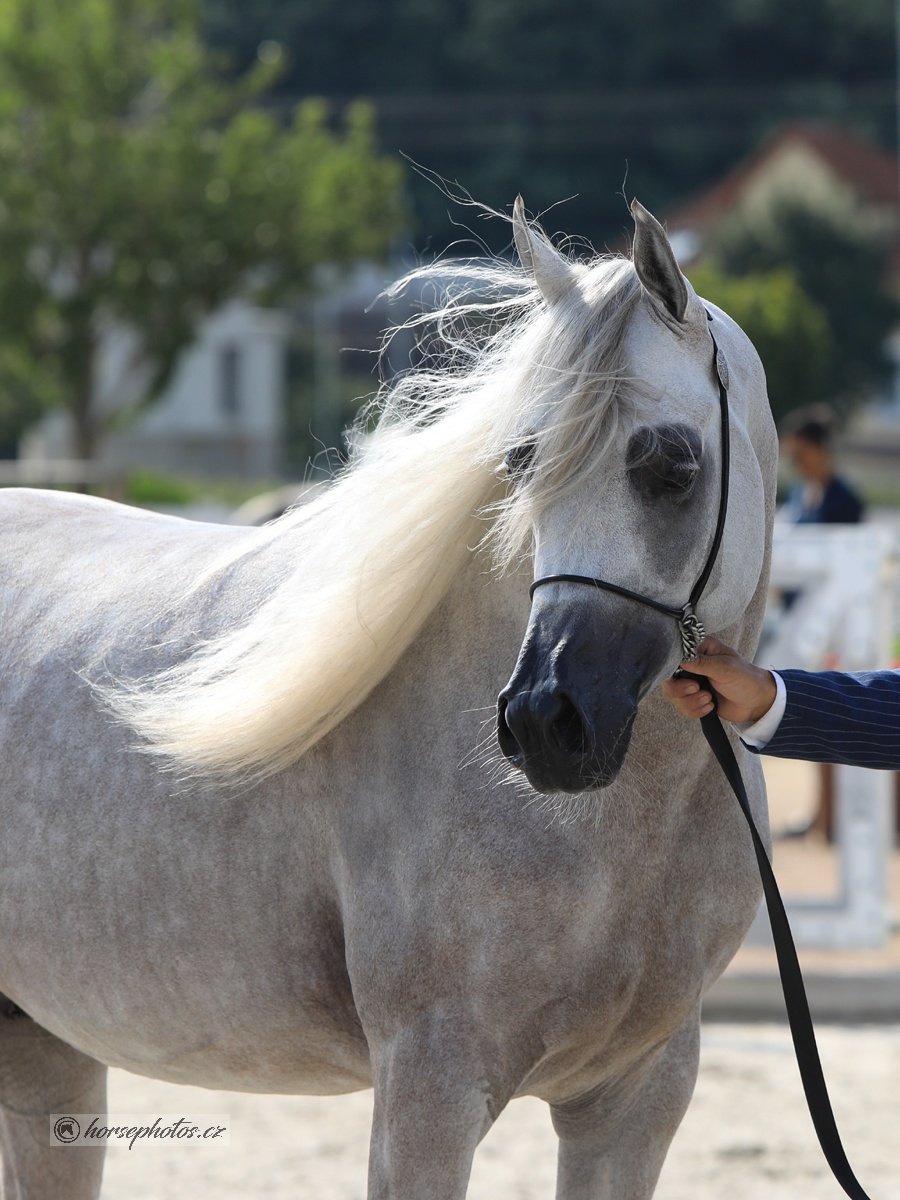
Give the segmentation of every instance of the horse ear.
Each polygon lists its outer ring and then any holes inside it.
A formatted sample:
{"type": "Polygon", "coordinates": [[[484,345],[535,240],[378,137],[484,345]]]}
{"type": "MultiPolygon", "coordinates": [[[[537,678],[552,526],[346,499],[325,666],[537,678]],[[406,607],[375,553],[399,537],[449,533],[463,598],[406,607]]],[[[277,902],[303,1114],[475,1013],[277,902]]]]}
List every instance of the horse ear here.
{"type": "Polygon", "coordinates": [[[523,198],[520,194],[516,199],[513,210],[513,228],[515,245],[524,270],[534,282],[547,302],[552,304],[559,300],[572,286],[573,279],[569,264],[540,232],[530,228],[525,214],[523,198]]]}
{"type": "Polygon", "coordinates": [[[674,319],[680,323],[684,320],[689,298],[688,286],[680,269],[664,229],[658,220],[634,198],[630,206],[635,225],[635,231],[632,256],[636,272],[642,284],[665,308],[674,319]]]}

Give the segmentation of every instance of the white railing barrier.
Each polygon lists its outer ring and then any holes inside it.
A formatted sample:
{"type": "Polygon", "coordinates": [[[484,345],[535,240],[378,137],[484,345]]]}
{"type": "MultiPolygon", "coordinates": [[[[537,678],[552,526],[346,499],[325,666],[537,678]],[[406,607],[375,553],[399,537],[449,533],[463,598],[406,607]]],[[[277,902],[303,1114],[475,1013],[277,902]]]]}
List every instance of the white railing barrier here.
{"type": "MultiPolygon", "coordinates": [[[[798,667],[816,671],[833,665],[850,672],[891,666],[894,632],[893,600],[896,594],[897,542],[895,531],[879,525],[855,526],[776,526],[773,548],[772,589],[802,592],[788,612],[776,619],[777,604],[773,603],[757,662],[769,667],[798,667]]],[[[868,948],[884,945],[891,928],[888,867],[893,841],[894,774],[838,765],[835,769],[835,826],[840,878],[838,895],[834,899],[784,898],[797,944],[809,948],[868,948]]],[[[747,940],[756,943],[771,941],[765,916],[759,914],[747,940]]]]}

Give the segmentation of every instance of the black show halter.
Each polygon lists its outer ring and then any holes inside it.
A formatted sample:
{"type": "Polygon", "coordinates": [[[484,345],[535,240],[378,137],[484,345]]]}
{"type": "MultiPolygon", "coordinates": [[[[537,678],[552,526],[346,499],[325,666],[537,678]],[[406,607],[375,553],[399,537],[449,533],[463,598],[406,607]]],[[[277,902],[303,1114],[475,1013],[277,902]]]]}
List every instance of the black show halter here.
{"type": "MultiPolygon", "coordinates": [[[[851,1200],[871,1200],[857,1180],[848,1161],[837,1128],[821,1064],[802,974],[786,911],[762,838],[757,830],[735,753],[715,709],[700,721],[704,735],[737,800],[748,825],[762,883],[774,943],[787,1014],[801,1078],[812,1121],[825,1158],[839,1184],[851,1200]]],[[[730,465],[730,440],[727,365],[711,330],[713,363],[719,388],[721,428],[721,454],[720,493],[717,521],[707,560],[685,606],[671,606],[618,585],[596,578],[572,574],[547,575],[536,580],[530,587],[531,598],[538,587],[553,583],[580,583],[609,591],[675,618],[681,638],[683,662],[695,658],[706,631],[694,610],[707,584],[720,549],[727,511],[730,465]]],[[[707,678],[679,670],[677,676],[691,678],[712,694],[707,678]]]]}
{"type": "Polygon", "coordinates": [[[707,634],[695,610],[707,584],[719,552],[726,520],[730,473],[730,443],[727,364],[710,329],[713,351],[713,362],[719,389],[721,448],[720,492],[717,519],[712,542],[703,568],[685,605],[671,606],[616,584],[597,578],[572,574],[557,574],[541,577],[531,584],[529,594],[532,599],[536,589],[547,584],[560,583],[581,583],[612,592],[652,608],[674,618],[677,622],[682,644],[682,662],[696,657],[698,647],[707,634]]]}

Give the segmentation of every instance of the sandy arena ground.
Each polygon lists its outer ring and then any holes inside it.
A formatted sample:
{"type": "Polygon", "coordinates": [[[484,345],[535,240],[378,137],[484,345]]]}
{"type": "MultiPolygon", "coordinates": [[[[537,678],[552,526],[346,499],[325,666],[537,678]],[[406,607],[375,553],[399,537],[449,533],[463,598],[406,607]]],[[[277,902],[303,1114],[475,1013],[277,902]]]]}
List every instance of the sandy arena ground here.
{"type": "MultiPolygon", "coordinates": [[[[363,1200],[371,1093],[327,1099],[240,1096],[165,1085],[114,1071],[111,1076],[111,1111],[122,1113],[222,1113],[230,1116],[231,1144],[206,1148],[176,1145],[112,1149],[108,1154],[103,1200],[234,1200],[263,1195],[269,1200],[363,1200]]],[[[835,1200],[843,1194],[828,1173],[809,1123],[787,1030],[777,1025],[709,1025],[704,1030],[700,1076],[693,1102],[672,1147],[657,1192],[657,1200],[795,1200],[835,1200]]],[[[821,1027],[820,1046],[835,1110],[849,1157],[863,1186],[876,1198],[895,1194],[900,1162],[897,1131],[900,1112],[900,1027],[821,1027]]],[[[469,1194],[470,1200],[551,1200],[554,1194],[555,1139],[545,1104],[525,1098],[509,1105],[478,1151],[469,1194]]]]}

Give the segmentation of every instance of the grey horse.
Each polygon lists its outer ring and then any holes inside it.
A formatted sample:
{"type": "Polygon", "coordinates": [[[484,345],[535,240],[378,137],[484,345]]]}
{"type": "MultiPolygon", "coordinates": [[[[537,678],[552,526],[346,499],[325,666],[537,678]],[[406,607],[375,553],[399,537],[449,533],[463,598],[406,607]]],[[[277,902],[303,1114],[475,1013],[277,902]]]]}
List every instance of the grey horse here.
{"type": "MultiPolygon", "coordinates": [[[[694,724],[681,721],[657,693],[681,656],[674,622],[619,595],[561,583],[527,594],[532,573],[597,575],[670,603],[686,596],[709,549],[719,497],[718,401],[706,309],[679,270],[662,227],[636,202],[634,255],[575,262],[560,254],[516,204],[512,223],[521,263],[486,266],[482,289],[461,288],[437,313],[440,358],[385,390],[380,427],[342,477],[313,501],[262,530],[204,526],[87,498],[21,490],[0,492],[2,638],[0,904],[0,1119],[6,1200],[97,1197],[103,1150],[54,1147],[49,1113],[104,1112],[107,1065],[165,1080],[239,1091],[332,1094],[374,1087],[369,1200],[462,1200],[476,1146],[512,1097],[529,1094],[547,1101],[559,1139],[558,1200],[647,1200],[695,1085],[700,999],[737,949],[759,902],[748,832],[694,724]],[[500,693],[500,749],[486,723],[500,693]]],[[[753,653],[765,601],[776,448],[762,367],[748,339],[722,311],[708,310],[730,372],[732,464],[726,534],[699,615],[743,653],[753,653]]],[[[759,762],[738,748],[758,822],[767,823],[759,762]]]]}

